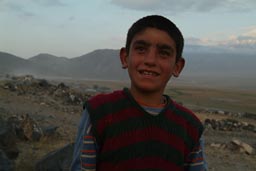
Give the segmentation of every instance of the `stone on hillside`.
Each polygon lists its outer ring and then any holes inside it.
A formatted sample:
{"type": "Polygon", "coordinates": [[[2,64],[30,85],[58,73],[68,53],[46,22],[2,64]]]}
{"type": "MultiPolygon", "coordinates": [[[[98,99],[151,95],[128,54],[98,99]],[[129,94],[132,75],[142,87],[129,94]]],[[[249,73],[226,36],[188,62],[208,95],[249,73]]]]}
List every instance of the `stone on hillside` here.
{"type": "Polygon", "coordinates": [[[234,145],[235,148],[241,152],[244,152],[249,155],[253,153],[253,147],[252,147],[248,144],[240,141],[240,140],[235,139],[231,141],[231,144],[234,145]]]}
{"type": "Polygon", "coordinates": [[[246,123],[247,122],[239,122],[238,120],[232,119],[214,120],[216,119],[205,119],[204,124],[206,128],[211,128],[215,130],[228,131],[239,131],[246,130],[254,132],[256,132],[256,127],[254,125],[246,123]]]}
{"type": "Polygon", "coordinates": [[[25,136],[28,140],[39,141],[43,134],[43,132],[36,122],[28,115],[28,114],[24,116],[24,118],[21,123],[21,127],[23,130],[25,136]]]}
{"type": "Polygon", "coordinates": [[[62,148],[55,151],[51,152],[48,154],[46,156],[36,163],[35,170],[38,171],[69,171],[70,165],[72,160],[74,144],[68,144],[62,148]]]}
{"type": "Polygon", "coordinates": [[[38,85],[41,87],[46,88],[50,87],[50,85],[47,80],[43,79],[41,79],[40,81],[39,79],[38,85]]]}
{"type": "Polygon", "coordinates": [[[49,126],[47,127],[46,127],[42,129],[43,131],[44,136],[49,136],[54,135],[58,127],[59,126],[49,126]]]}
{"type": "Polygon", "coordinates": [[[8,119],[8,123],[13,127],[18,138],[19,138],[22,140],[28,140],[39,141],[43,134],[43,132],[39,126],[34,119],[33,119],[27,114],[19,117],[17,116],[13,116],[8,119]]]}
{"type": "Polygon", "coordinates": [[[8,122],[1,121],[0,126],[0,149],[1,149],[5,152],[6,156],[10,159],[16,159],[18,157],[19,151],[16,145],[17,139],[15,134],[15,130],[13,130],[12,126],[7,123],[8,122]]]}
{"type": "Polygon", "coordinates": [[[5,152],[0,149],[0,171],[14,171],[14,162],[7,157],[5,153],[5,152]]]}

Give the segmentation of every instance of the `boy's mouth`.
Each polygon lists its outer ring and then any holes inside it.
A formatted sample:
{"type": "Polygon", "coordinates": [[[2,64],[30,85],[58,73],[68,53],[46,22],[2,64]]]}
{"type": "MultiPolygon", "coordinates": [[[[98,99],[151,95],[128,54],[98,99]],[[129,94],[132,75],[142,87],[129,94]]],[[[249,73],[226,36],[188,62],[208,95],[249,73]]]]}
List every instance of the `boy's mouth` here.
{"type": "Polygon", "coordinates": [[[158,73],[153,71],[145,70],[139,70],[139,73],[143,75],[150,76],[157,76],[160,74],[158,73]]]}

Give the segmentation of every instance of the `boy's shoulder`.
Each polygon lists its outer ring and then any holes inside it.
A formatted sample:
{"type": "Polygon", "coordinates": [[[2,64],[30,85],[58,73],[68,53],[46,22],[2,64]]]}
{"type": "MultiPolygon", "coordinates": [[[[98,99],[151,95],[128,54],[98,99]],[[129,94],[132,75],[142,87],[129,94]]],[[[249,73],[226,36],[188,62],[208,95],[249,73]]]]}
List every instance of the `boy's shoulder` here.
{"type": "Polygon", "coordinates": [[[192,118],[198,121],[199,122],[201,122],[197,115],[190,109],[181,104],[176,102],[177,101],[172,100],[172,103],[175,109],[175,110],[178,114],[185,115],[190,118],[192,118]]]}
{"type": "Polygon", "coordinates": [[[89,102],[92,106],[92,107],[96,105],[96,106],[101,105],[105,103],[116,102],[114,101],[121,99],[122,97],[123,99],[125,95],[124,94],[124,90],[116,90],[110,93],[101,93],[91,97],[91,98],[86,101],[89,102]]]}

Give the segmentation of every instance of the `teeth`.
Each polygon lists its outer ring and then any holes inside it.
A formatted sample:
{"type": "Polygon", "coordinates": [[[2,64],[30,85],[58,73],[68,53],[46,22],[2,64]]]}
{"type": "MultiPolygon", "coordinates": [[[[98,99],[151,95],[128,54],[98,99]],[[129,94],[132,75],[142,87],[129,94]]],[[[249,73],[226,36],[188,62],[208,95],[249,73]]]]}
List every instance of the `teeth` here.
{"type": "Polygon", "coordinates": [[[140,72],[145,75],[147,75],[156,76],[157,74],[153,72],[145,71],[140,72]]]}

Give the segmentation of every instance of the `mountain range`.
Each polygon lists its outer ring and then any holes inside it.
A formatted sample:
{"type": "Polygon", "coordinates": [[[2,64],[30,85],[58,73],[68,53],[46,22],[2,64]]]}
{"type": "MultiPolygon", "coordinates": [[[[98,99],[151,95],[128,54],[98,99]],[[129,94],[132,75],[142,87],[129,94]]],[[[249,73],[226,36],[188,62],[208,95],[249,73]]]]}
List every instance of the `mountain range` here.
{"type": "MultiPolygon", "coordinates": [[[[127,71],[122,69],[119,57],[119,50],[109,49],[100,49],[81,56],[73,58],[59,57],[49,54],[45,54],[43,53],[30,58],[26,59],[4,52],[0,52],[0,75],[10,74],[11,75],[23,75],[28,74],[36,76],[34,77],[53,78],[91,79],[102,80],[127,80],[128,76],[127,71]]],[[[256,60],[256,54],[248,54],[203,50],[198,49],[198,47],[190,47],[190,49],[184,51],[183,55],[186,60],[186,65],[179,80],[186,83],[195,84],[215,85],[219,84],[229,86],[234,86],[234,85],[252,88],[252,87],[256,87],[256,72],[255,68],[256,60]]]]}

